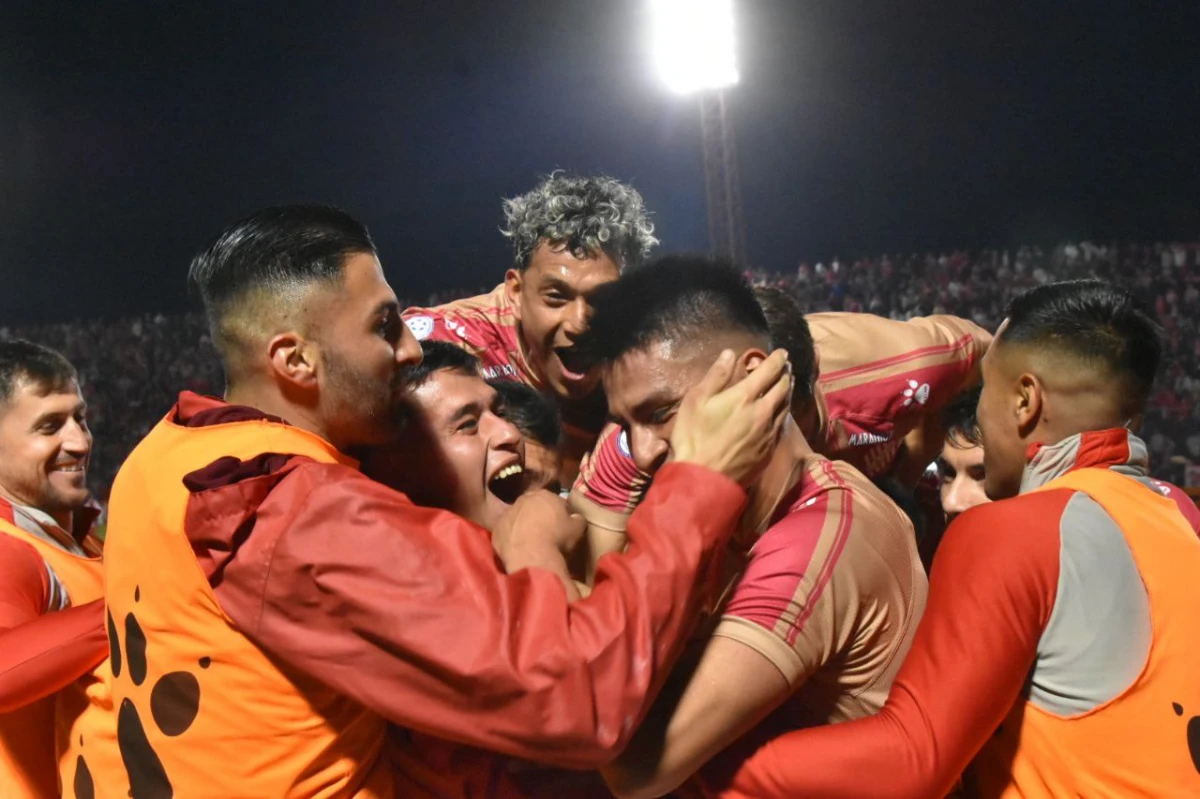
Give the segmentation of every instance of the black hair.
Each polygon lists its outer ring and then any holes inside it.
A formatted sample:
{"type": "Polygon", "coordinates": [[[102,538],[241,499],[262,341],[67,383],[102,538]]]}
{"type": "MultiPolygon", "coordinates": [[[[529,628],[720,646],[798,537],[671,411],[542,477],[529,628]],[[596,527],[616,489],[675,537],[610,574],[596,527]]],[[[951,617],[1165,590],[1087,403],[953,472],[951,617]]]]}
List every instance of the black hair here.
{"type": "Polygon", "coordinates": [[[504,379],[494,379],[487,382],[498,392],[500,403],[500,416],[513,424],[525,437],[551,450],[558,450],[562,445],[564,436],[560,412],[556,403],[549,397],[527,385],[504,379]]]}
{"type": "Polygon", "coordinates": [[[55,391],[67,391],[77,380],[77,371],[64,355],[53,349],[22,339],[13,339],[0,342],[0,405],[8,403],[21,383],[29,383],[40,393],[45,394],[55,391]]]}
{"type": "Polygon", "coordinates": [[[1129,292],[1113,284],[1098,280],[1075,280],[1048,284],[1030,290],[1013,299],[1005,313],[1009,323],[998,340],[999,345],[1029,344],[1041,348],[1057,350],[1086,363],[1102,367],[1123,384],[1125,412],[1132,416],[1141,412],[1150,394],[1162,358],[1163,340],[1161,328],[1140,302],[1129,292]]]}
{"type": "Polygon", "coordinates": [[[962,393],[944,408],[941,417],[945,438],[961,448],[983,446],[983,440],[977,417],[977,408],[982,389],[980,386],[962,393]]]}
{"type": "Polygon", "coordinates": [[[801,402],[806,406],[813,401],[813,391],[817,376],[816,351],[810,328],[796,297],[784,290],[773,286],[756,286],[753,290],[768,325],[772,346],[787,350],[796,380],[792,403],[801,402]]]}
{"type": "Polygon", "coordinates": [[[422,341],[423,357],[421,363],[404,369],[403,378],[405,388],[410,390],[418,388],[428,381],[436,372],[448,371],[470,376],[482,377],[480,360],[470,353],[449,343],[440,341],[422,341]]]}
{"type": "Polygon", "coordinates": [[[751,287],[739,272],[730,264],[695,255],[670,255],[622,275],[617,281],[598,287],[588,299],[594,310],[587,330],[578,342],[583,360],[589,364],[612,361],[624,354],[662,340],[703,341],[715,331],[741,331],[770,340],[768,324],[751,287]]]}
{"type": "Polygon", "coordinates": [[[366,227],[343,211],[334,207],[315,205],[292,205],[263,209],[229,226],[215,240],[192,260],[188,279],[199,289],[218,349],[224,353],[229,341],[221,323],[224,316],[252,291],[280,293],[317,281],[333,281],[340,277],[347,255],[376,252],[366,227]]]}

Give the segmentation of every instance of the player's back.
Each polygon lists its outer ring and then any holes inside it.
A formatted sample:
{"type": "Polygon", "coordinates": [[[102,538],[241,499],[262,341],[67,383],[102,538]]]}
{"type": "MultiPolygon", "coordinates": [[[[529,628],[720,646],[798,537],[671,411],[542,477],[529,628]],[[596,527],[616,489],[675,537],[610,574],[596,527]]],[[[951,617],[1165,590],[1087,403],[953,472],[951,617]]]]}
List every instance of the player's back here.
{"type": "Polygon", "coordinates": [[[522,382],[540,390],[544,388],[543,383],[525,359],[519,339],[518,323],[513,305],[508,296],[505,284],[501,283],[489,293],[460,299],[431,308],[411,307],[403,311],[404,320],[417,341],[434,340],[447,342],[464,349],[480,359],[486,379],[505,378],[522,382]]]}

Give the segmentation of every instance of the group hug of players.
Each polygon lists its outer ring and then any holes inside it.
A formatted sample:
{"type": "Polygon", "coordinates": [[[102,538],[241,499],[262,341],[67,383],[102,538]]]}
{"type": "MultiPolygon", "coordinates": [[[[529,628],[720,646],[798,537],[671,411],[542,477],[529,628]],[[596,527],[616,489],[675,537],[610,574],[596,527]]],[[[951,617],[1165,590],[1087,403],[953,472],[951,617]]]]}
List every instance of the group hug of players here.
{"type": "Polygon", "coordinates": [[[944,797],[1184,797],[1200,795],[1200,513],[1177,488],[1148,478],[1146,445],[1135,434],[1161,359],[1161,331],[1133,297],[1112,284],[1085,280],[1041,286],[1013,300],[997,332],[945,315],[897,322],[864,314],[807,313],[785,291],[751,286],[734,267],[692,255],[648,256],[657,241],[639,194],[616,180],[555,175],[503,206],[515,260],[494,292],[432,308],[401,309],[365,227],[340,210],[315,205],[268,208],[231,225],[193,260],[189,276],[201,292],[228,383],[223,400],[186,392],[122,464],[112,489],[102,548],[85,479],[91,438],[76,373],[61,354],[24,340],[0,345],[0,797],[944,797]],[[936,515],[916,502],[936,461],[943,499],[936,515]]]}

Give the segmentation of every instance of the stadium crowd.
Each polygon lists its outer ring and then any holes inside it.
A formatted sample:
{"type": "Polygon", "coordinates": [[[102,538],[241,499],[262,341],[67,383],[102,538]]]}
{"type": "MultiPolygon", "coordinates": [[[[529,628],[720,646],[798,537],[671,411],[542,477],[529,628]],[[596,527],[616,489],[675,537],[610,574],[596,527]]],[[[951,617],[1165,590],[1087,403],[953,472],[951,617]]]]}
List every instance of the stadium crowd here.
{"type": "MultiPolygon", "coordinates": [[[[756,271],[747,274],[756,285],[776,285],[797,297],[806,312],[828,311],[867,312],[894,319],[947,313],[967,318],[994,331],[1010,298],[1026,289],[1052,281],[1091,277],[1115,281],[1132,288],[1155,310],[1166,334],[1165,368],[1142,429],[1150,449],[1153,474],[1180,485],[1200,486],[1200,242],[1141,245],[1098,245],[1087,242],[1054,247],[884,256],[800,264],[793,275],[756,271]]],[[[105,500],[120,462],[172,404],[180,388],[215,396],[222,392],[222,374],[203,314],[152,315],[120,320],[88,320],[0,329],[0,339],[26,338],[60,350],[78,367],[92,425],[98,433],[89,472],[92,488],[98,498],[105,500]]],[[[473,293],[467,291],[446,289],[405,305],[436,306],[473,293]]]]}

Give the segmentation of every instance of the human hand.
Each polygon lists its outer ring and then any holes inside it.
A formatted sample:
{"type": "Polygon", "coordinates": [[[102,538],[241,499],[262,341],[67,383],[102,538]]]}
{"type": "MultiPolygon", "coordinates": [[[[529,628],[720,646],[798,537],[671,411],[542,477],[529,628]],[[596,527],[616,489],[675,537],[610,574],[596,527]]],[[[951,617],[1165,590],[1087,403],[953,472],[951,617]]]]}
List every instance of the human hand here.
{"type": "Polygon", "coordinates": [[[725,350],[702,380],[687,393],[680,407],[671,436],[673,461],[693,463],[718,471],[746,487],[759,475],[769,459],[783,424],[788,416],[794,382],[785,350],[776,350],[743,380],[731,386],[736,358],[732,351],[725,350]]]}

